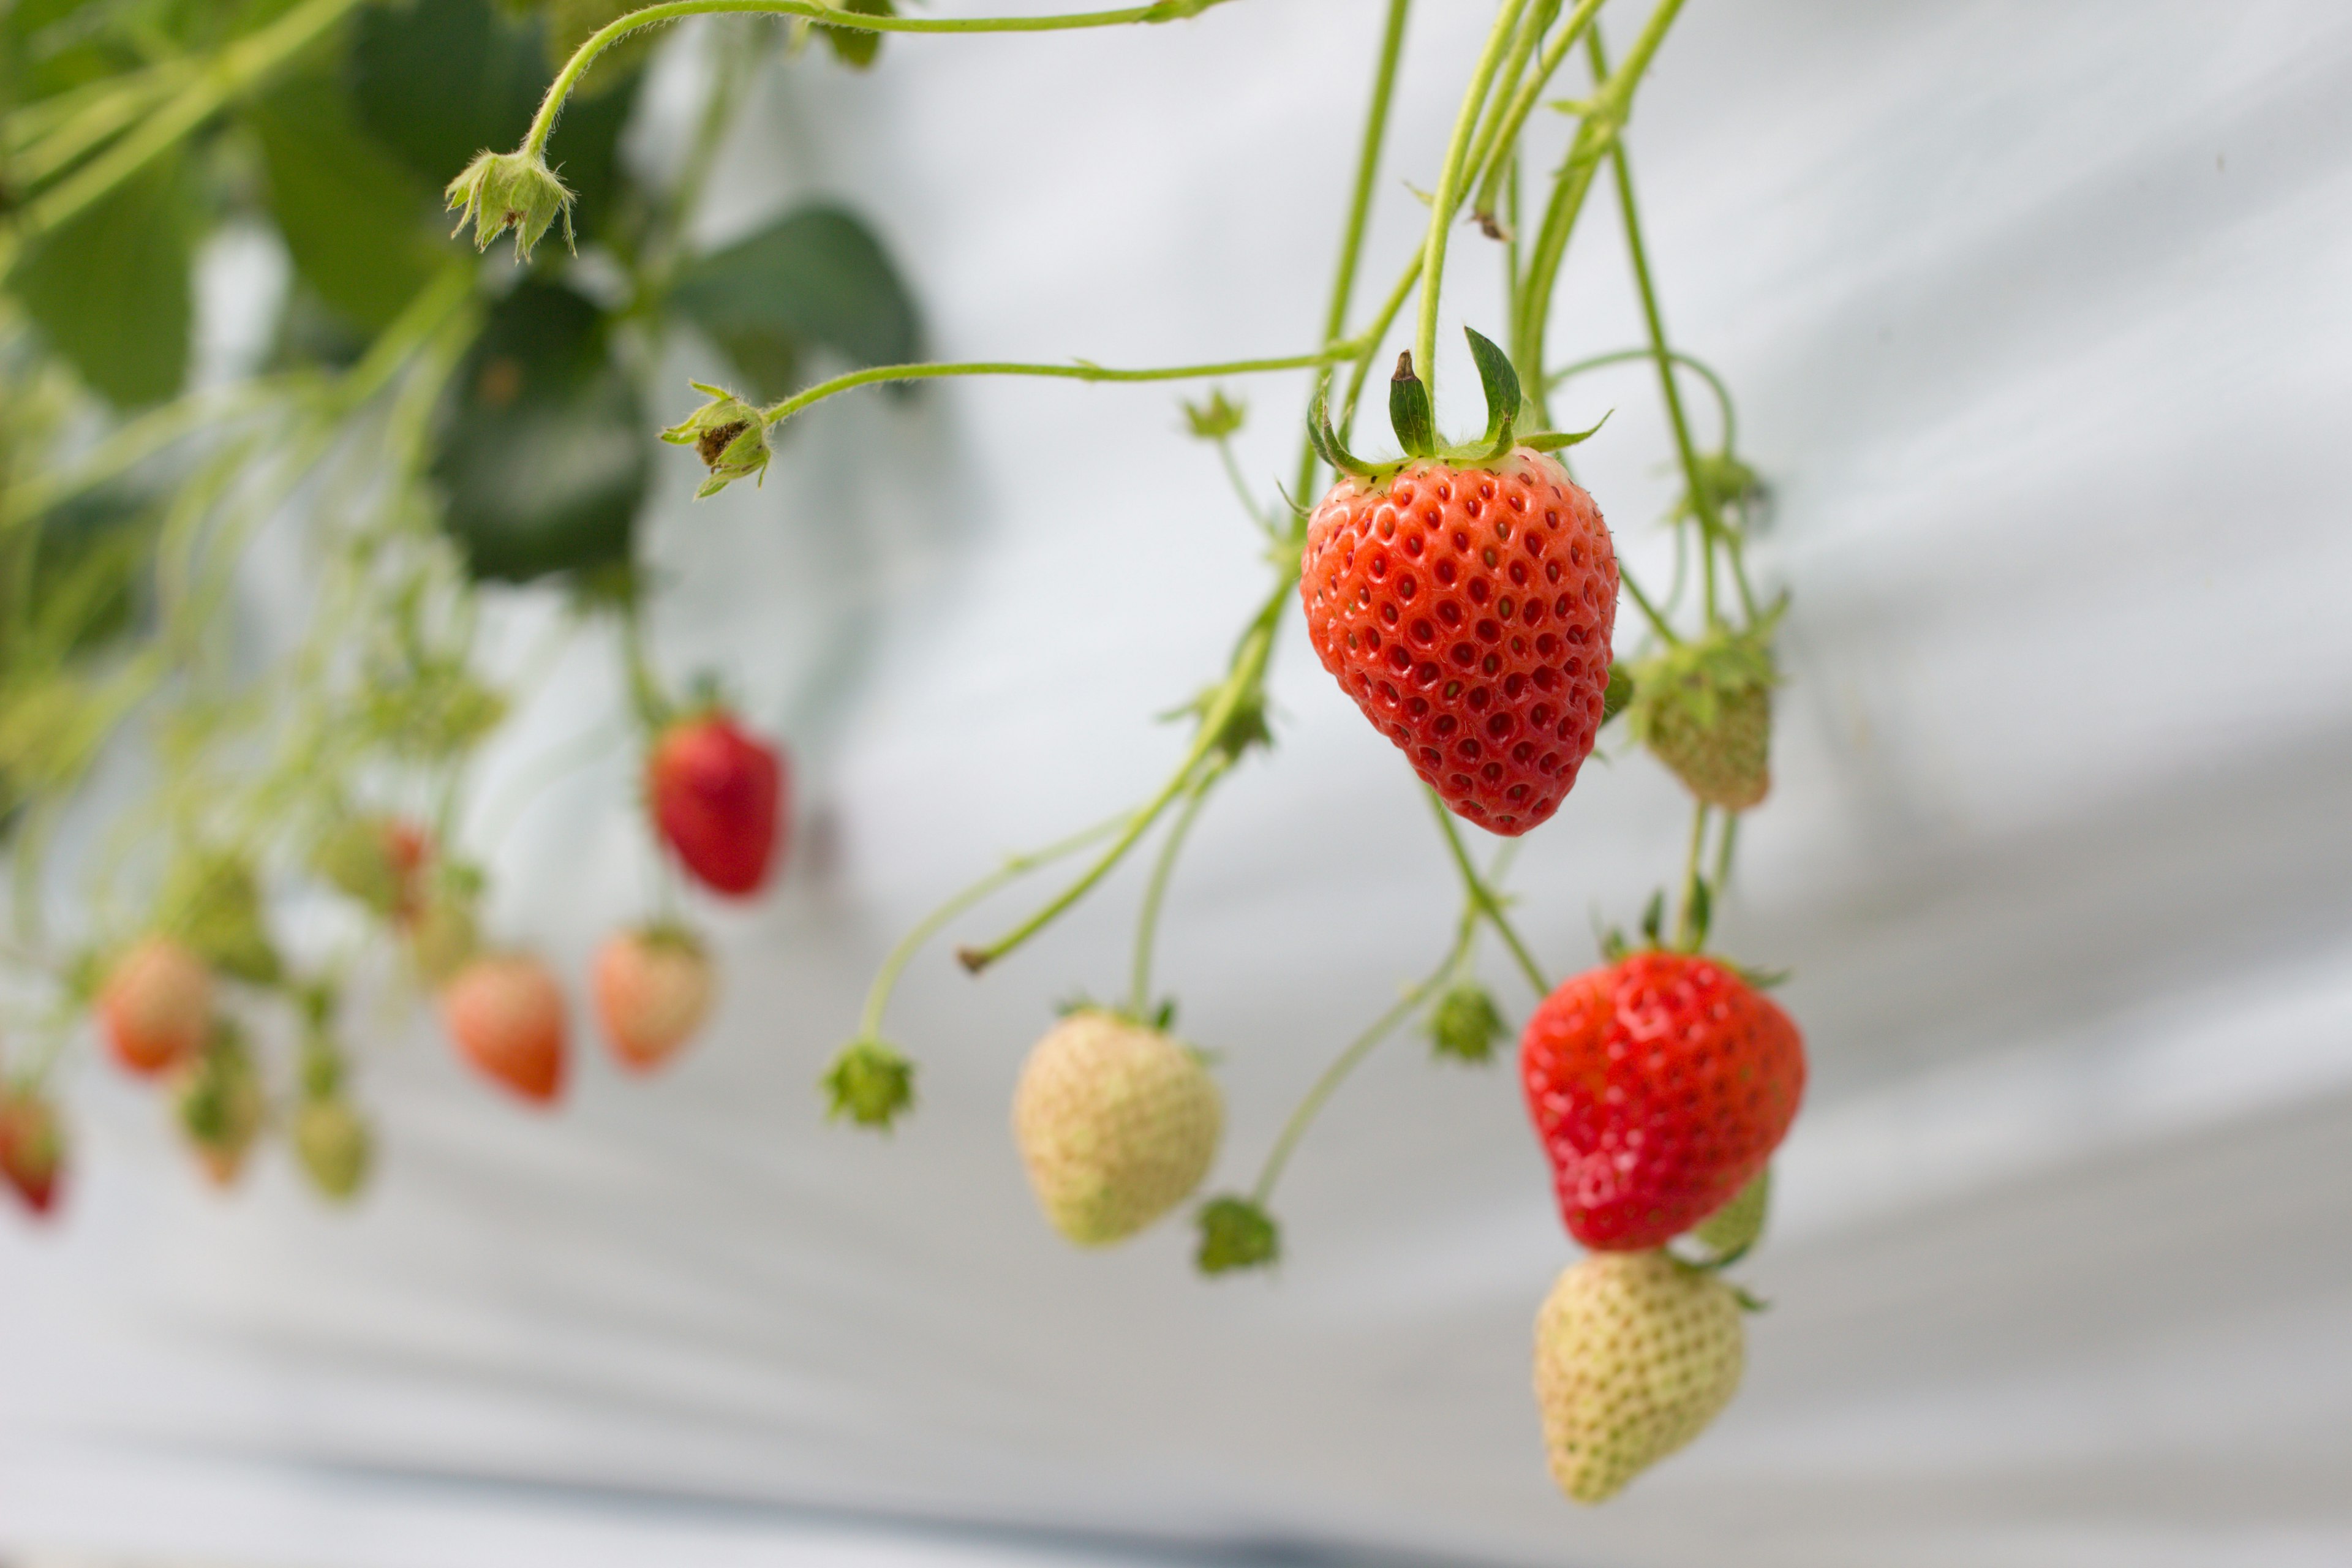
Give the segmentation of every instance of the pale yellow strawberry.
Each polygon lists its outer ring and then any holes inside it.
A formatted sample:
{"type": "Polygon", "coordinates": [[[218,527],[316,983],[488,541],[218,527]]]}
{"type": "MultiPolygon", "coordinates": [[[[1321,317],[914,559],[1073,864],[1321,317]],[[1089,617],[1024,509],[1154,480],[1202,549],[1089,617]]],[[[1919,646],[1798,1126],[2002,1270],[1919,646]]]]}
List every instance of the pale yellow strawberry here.
{"type": "Polygon", "coordinates": [[[1693,1440],[1727,1405],[1738,1388],[1745,1361],[1740,1304],[1731,1289],[1709,1273],[1678,1265],[1660,1251],[1592,1254],[1563,1271],[1536,1318],[1534,1381],[1552,1476],[1573,1500],[1595,1504],[1614,1496],[1639,1472],[1693,1440]]]}
{"type": "Polygon", "coordinates": [[[1046,1218],[1067,1238],[1084,1247],[1114,1243],[1143,1228],[1188,1196],[1206,1175],[1222,1134],[1223,1098],[1199,1056],[1164,1033],[1102,1011],[1087,1009],[1071,1013],[1038,1042],[1024,1066],[1015,1091],[1013,1120],[1015,1142],[1046,1218]]]}

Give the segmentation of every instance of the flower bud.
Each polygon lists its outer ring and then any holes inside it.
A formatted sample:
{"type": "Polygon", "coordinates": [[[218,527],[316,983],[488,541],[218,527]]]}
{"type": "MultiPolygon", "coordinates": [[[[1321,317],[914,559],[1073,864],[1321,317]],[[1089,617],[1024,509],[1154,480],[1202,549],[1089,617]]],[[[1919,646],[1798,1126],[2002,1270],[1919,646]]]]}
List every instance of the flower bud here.
{"type": "Polygon", "coordinates": [[[765,419],[760,410],[724,389],[695,382],[693,387],[712,398],[686,421],[661,433],[663,441],[694,447],[711,476],[697,492],[697,500],[711,496],[736,479],[752,476],[761,480],[770,458],[765,419]]]}
{"type": "Polygon", "coordinates": [[[485,150],[446,189],[447,209],[462,215],[453,235],[462,234],[469,222],[474,226],[478,250],[485,250],[493,238],[510,228],[515,232],[517,260],[525,260],[559,215],[563,218],[567,248],[574,244],[570,211],[573,195],[536,153],[493,153],[485,150]]]}

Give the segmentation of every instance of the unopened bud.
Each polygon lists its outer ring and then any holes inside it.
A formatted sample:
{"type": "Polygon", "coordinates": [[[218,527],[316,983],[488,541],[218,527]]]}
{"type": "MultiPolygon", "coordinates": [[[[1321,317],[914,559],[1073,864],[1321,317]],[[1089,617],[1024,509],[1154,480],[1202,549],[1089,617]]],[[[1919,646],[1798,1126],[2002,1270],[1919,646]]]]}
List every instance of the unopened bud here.
{"type": "Polygon", "coordinates": [[[711,496],[736,479],[753,476],[761,480],[770,458],[765,419],[760,410],[723,388],[693,382],[693,387],[712,398],[684,422],[662,432],[663,441],[694,447],[711,475],[697,493],[697,500],[711,496]]]}
{"type": "Polygon", "coordinates": [[[515,233],[517,260],[525,260],[559,215],[563,218],[567,248],[574,244],[570,214],[573,195],[537,154],[482,153],[446,188],[447,209],[461,215],[453,237],[473,224],[478,250],[485,250],[493,238],[510,228],[515,233]]]}

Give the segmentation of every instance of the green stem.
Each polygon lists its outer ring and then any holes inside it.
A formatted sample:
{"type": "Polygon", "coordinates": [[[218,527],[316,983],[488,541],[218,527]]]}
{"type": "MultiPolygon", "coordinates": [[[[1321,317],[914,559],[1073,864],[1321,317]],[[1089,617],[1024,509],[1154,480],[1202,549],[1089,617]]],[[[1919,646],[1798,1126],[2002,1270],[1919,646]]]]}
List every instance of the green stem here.
{"type": "Polygon", "coordinates": [[[1544,50],[1535,72],[1509,100],[1475,199],[1474,213],[1490,217],[1517,139],[1544,89],[1599,10],[1604,0],[1581,0],[1563,29],[1544,50]]]}
{"type": "Polygon", "coordinates": [[[1473,909],[1492,925],[1505,942],[1538,999],[1549,994],[1552,987],[1541,966],[1538,964],[1505,914],[1500,900],[1479,875],[1470,858],[1450,811],[1436,793],[1423,788],[1438,821],[1473,909]]]}
{"type": "Polygon", "coordinates": [[[1704,801],[1696,803],[1686,860],[1680,912],[1677,922],[1676,947],[1685,952],[1695,948],[1696,937],[1696,907],[1701,873],[1705,837],[1711,809],[1704,801]]]}
{"type": "MultiPolygon", "coordinates": [[[[1339,344],[1344,332],[1370,214],[1399,68],[1410,0],[1389,0],[1383,38],[1360,145],[1347,222],[1327,313],[1324,337],[1327,343],[1339,344]]],[[[1295,498],[1301,506],[1309,504],[1318,463],[1312,440],[1303,442],[1295,498]]],[[[1369,357],[1402,303],[1401,294],[1376,328],[1367,334],[1362,352],[1369,357]]]]}
{"type": "Polygon", "coordinates": [[[624,16],[593,34],[578,47],[551,86],[520,150],[533,157],[542,153],[562,105],[577,82],[602,52],[625,35],[639,28],[698,15],[755,14],[803,18],[845,30],[917,34],[1003,34],[1033,33],[1171,21],[1198,14],[1226,0],[1160,0],[1156,4],[1098,12],[1038,16],[933,19],[851,13],[816,0],[668,0],[624,16]]]}
{"type": "Polygon", "coordinates": [[[1193,784],[1191,796],[1172,825],[1154,867],[1139,911],[1132,965],[1129,1016],[1139,1020],[1147,1016],[1150,1006],[1150,978],[1159,918],[1177,859],[1192,826],[1229,763],[1222,758],[1193,784]]]}
{"type": "Polygon", "coordinates": [[[1489,164],[1526,74],[1527,67],[1542,37],[1556,18],[1563,0],[1535,0],[1523,13],[1510,49],[1489,91],[1484,121],[1475,137],[1465,167],[1465,186],[1489,164]]]}
{"type": "Polygon", "coordinates": [[[830,378],[762,410],[762,419],[772,426],[831,395],[867,385],[964,376],[1013,375],[1066,379],[1094,383],[1147,383],[1311,368],[1339,363],[1356,354],[1358,345],[1351,341],[1308,353],[1197,365],[1127,370],[1109,369],[1083,362],[1064,364],[1004,362],[959,362],[874,366],[830,378]]]}
{"type": "Polygon", "coordinates": [[[674,710],[652,668],[644,633],[639,596],[633,585],[615,606],[618,643],[632,703],[641,725],[648,734],[658,734],[668,723],[674,710]]]}
{"type": "Polygon", "coordinates": [[[912,928],[887,956],[869,990],[857,1028],[859,1039],[878,1039],[882,1019],[900,973],[917,952],[955,918],[1029,872],[1064,858],[1118,827],[1127,818],[1123,813],[1038,850],[1011,857],[997,869],[952,896],[912,928]]]}
{"type": "MultiPolygon", "coordinates": [[[[1706,363],[1687,353],[1670,350],[1666,357],[1673,363],[1697,374],[1707,383],[1717,403],[1722,425],[1718,450],[1728,454],[1736,445],[1736,415],[1732,396],[1722,376],[1706,363]]],[[[1658,353],[1653,346],[1620,350],[1579,360],[1549,374],[1545,379],[1547,390],[1555,389],[1580,374],[1622,363],[1655,361],[1658,353]]]]}
{"type": "Polygon", "coordinates": [[[1570,237],[1601,158],[1615,141],[1628,113],[1634,92],[1684,0],[1658,0],[1631,53],[1617,71],[1598,82],[1554,185],[1524,279],[1516,321],[1513,358],[1524,384],[1536,390],[1538,413],[1545,424],[1550,423],[1542,388],[1544,345],[1552,295],[1570,237]]]}
{"type": "Polygon", "coordinates": [[[1363,387],[1377,359],[1381,344],[1419,282],[1425,261],[1425,253],[1417,250],[1370,326],[1357,341],[1360,348],[1351,365],[1349,385],[1335,423],[1343,442],[1352,435],[1353,423],[1363,387]]]}
{"type": "Polygon", "coordinates": [[[1716,865],[1712,884],[1715,895],[1719,899],[1727,887],[1733,862],[1735,843],[1740,818],[1738,812],[1727,812],[1718,840],[1716,865]]]}
{"type": "Polygon", "coordinates": [[[1460,203],[1465,164],[1490,86],[1512,39],[1528,0],[1503,0],[1457,116],[1433,201],[1431,217],[1424,244],[1420,307],[1415,342],[1415,369],[1430,391],[1433,409],[1435,405],[1435,348],[1444,260],[1454,213],[1460,203]]]}
{"type": "MultiPolygon", "coordinates": [[[[1612,146],[1611,160],[1625,234],[1663,394],[1692,501],[1699,520],[1705,549],[1702,564],[1706,616],[1710,626],[1718,622],[1715,545],[1725,531],[1713,494],[1704,480],[1680,394],[1642,234],[1627,153],[1621,138],[1612,146]]],[[[1596,29],[1588,39],[1596,75],[1607,69],[1601,41],[1596,29]]]]}
{"type": "Polygon", "coordinates": [[[1287,1162],[1325,1103],[1370,1051],[1405,1021],[1428,995],[1453,974],[1468,948],[1478,921],[1478,910],[1466,906],[1457,924],[1454,941],[1442,963],[1429,976],[1408,989],[1399,1000],[1339,1054],[1316,1080],[1286,1123],[1267,1156],[1250,1198],[1261,1209],[1265,1208],[1287,1162]]]}
{"type": "Polygon", "coordinates": [[[1262,679],[1273,645],[1277,616],[1290,597],[1294,576],[1286,573],[1241,641],[1227,678],[1205,710],[1187,754],[1158,795],[1129,816],[1126,829],[1086,872],[1044,907],[1009,932],[985,947],[961,950],[959,959],[974,973],[1011,952],[1060,916],[1101,881],[1193,779],[1197,768],[1219,742],[1234,712],[1262,679]]]}
{"type": "Polygon", "coordinates": [[[1653,628],[1669,646],[1678,645],[1681,640],[1667,618],[1642,589],[1631,574],[1621,558],[1617,563],[1621,585],[1634,602],[1653,628]]]}

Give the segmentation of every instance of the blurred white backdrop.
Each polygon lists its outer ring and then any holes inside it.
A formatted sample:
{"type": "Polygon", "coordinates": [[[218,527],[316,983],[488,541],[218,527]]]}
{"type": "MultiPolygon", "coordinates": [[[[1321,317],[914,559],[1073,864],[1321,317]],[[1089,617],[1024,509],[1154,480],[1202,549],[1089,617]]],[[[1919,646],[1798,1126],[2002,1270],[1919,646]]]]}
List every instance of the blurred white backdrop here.
{"type": "MultiPolygon", "coordinates": [[[[935,950],[908,973],[887,1033],[922,1060],[919,1114],[887,1140],[824,1126],[814,1082],[896,934],[999,855],[1097,819],[1156,784],[1181,738],[1151,720],[1205,681],[1261,585],[1253,534],[1166,390],[980,382],[828,405],[787,437],[766,484],[691,506],[692,462],[672,454],[650,552],[670,579],[654,636],[672,673],[718,665],[795,749],[798,842],[782,891],[751,910],[711,910],[728,987],[714,1029],[667,1078],[619,1083],[579,1018],[577,1088],[559,1116],[532,1117],[475,1084],[421,1014],[374,1026],[360,1077],[388,1144],[378,1186],[352,1215],[324,1213],[278,1160],[226,1201],[188,1181],[152,1099],[82,1064],[78,1184],[54,1232],[0,1223],[0,1547],[295,1565],[1458,1560],[1587,1565],[2342,1564],[2352,1552],[2352,538],[2345,473],[2352,396],[2352,16],[2332,3],[1697,3],[1675,27],[1629,133],[1671,331],[1739,392],[1745,450],[1777,490],[1759,569],[1794,590],[1774,799],[1751,819],[1720,945],[1798,975],[1782,995],[1808,1032],[1814,1086],[1789,1146],[1744,1392],[1713,1432],[1603,1510],[1572,1509],[1545,1478],[1526,1370],[1533,1308],[1570,1252],[1509,1071],[1441,1068],[1400,1037],[1336,1100],[1280,1195],[1288,1254],[1274,1277],[1198,1280],[1181,1221],[1105,1257],[1073,1254],[1037,1219],[1004,1131],[1013,1070],[1059,996],[1120,978],[1137,877],[978,983],[935,950]]],[[[913,276],[936,353],[1150,363],[1301,349],[1317,322],[1376,38],[1369,0],[1246,0],[1182,26],[1026,40],[894,40],[866,79],[809,58],[779,68],[724,162],[713,238],[822,190],[871,213],[913,276]]],[[[1278,657],[1279,747],[1218,797],[1174,888],[1161,967],[1192,1037],[1223,1051],[1231,1129],[1215,1183],[1238,1185],[1323,1060],[1441,950],[1455,895],[1412,778],[1288,628],[1278,657]]],[[[498,931],[541,942],[570,973],[653,885],[619,729],[601,762],[551,786],[495,846],[498,931]]],[[[1628,921],[1679,851],[1683,800],[1653,763],[1597,764],[1519,861],[1525,929],[1558,973],[1591,961],[1594,912],[1628,921]]],[[[1425,0],[1415,21],[1367,277],[1410,247],[1484,6],[1425,0]]],[[[1577,384],[1563,418],[1618,412],[1578,463],[1631,558],[1660,576],[1665,441],[1640,368],[1577,384]]],[[[491,763],[473,825],[615,704],[611,648],[583,635],[491,763]]],[[[1614,216],[1599,197],[1559,293],[1563,354],[1638,340],[1614,216]]],[[[669,42],[635,152],[674,157],[709,37],[688,26],[669,42]]],[[[230,356],[276,264],[247,247],[215,268],[207,341],[230,356]]],[[[1251,383],[1250,471],[1287,472],[1304,384],[1251,383]]],[[[1465,237],[1445,321],[1493,327],[1494,268],[1465,237]]],[[[510,667],[555,616],[530,594],[495,609],[510,667]]],[[[248,585],[257,626],[285,616],[288,577],[261,559],[248,585]]],[[[716,360],[677,344],[672,415],[716,360]]]]}

